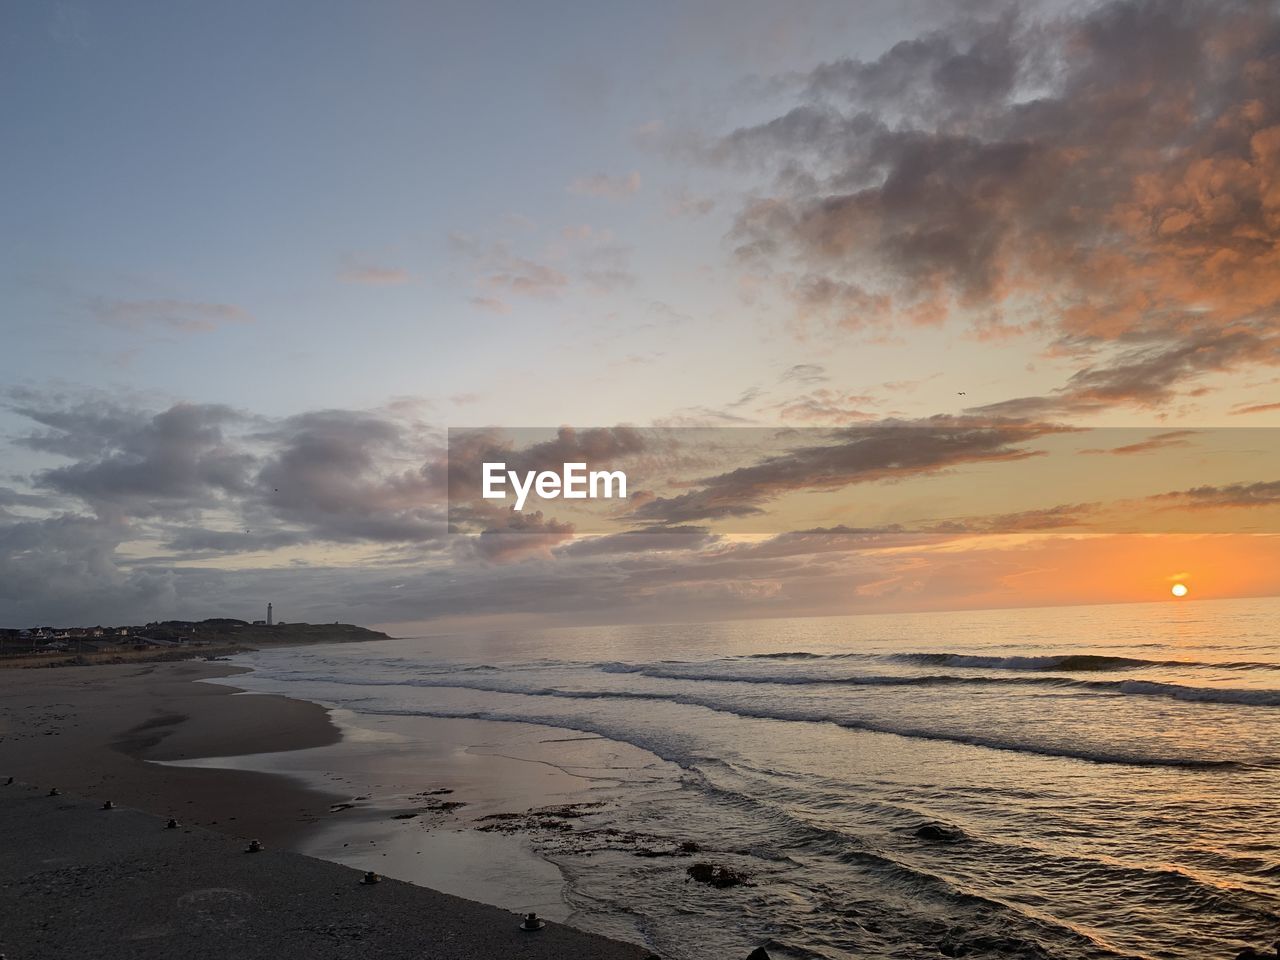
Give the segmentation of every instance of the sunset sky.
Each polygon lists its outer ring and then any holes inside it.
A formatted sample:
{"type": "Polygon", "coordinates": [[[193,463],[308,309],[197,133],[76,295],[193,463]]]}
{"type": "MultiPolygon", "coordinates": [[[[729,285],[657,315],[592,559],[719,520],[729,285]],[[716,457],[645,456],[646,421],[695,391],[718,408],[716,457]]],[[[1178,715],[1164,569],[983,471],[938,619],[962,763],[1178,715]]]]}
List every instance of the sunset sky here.
{"type": "MultiPolygon", "coordinates": [[[[1280,594],[1280,481],[1271,429],[1280,425],[1280,9],[1265,2],[741,2],[617,4],[369,3],[86,4],[16,0],[0,8],[1,233],[0,238],[0,627],[256,615],[272,599],[283,618],[390,624],[535,617],[567,622],[765,616],[1163,599],[1180,578],[1200,597],[1280,594]],[[1154,445],[1076,456],[1075,472],[1150,476],[1141,494],[1232,519],[1194,533],[1116,536],[1054,522],[867,534],[810,523],[746,533],[719,526],[705,505],[774,510],[774,487],[724,490],[728,470],[701,470],[601,538],[557,517],[489,517],[468,535],[447,532],[446,432],[449,427],[803,427],[846,474],[788,469],[788,493],[836,496],[938,477],[978,493],[989,475],[972,467],[1070,427],[1138,428],[1154,445]],[[843,456],[885,424],[948,437],[942,453],[917,445],[885,466],[843,456]],[[1255,460],[1197,440],[1247,427],[1255,460]]],[[[1036,507],[1056,510],[1091,498],[1065,490],[1036,507]]]]}

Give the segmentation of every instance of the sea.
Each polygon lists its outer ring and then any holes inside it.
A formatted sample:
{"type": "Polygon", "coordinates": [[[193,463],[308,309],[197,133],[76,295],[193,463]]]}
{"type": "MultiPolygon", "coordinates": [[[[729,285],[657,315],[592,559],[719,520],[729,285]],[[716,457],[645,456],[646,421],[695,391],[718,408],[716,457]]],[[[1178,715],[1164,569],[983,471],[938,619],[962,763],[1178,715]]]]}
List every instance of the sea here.
{"type": "MultiPolygon", "coordinates": [[[[579,784],[561,804],[494,814],[479,794],[500,789],[505,775],[467,780],[441,832],[513,836],[550,868],[570,924],[640,942],[665,958],[742,957],[759,945],[778,958],[976,957],[1205,960],[1280,940],[1280,599],[1262,599],[659,625],[461,631],[383,641],[261,651],[241,658],[254,672],[227,680],[242,688],[323,703],[353,732],[417,722],[419,740],[383,737],[403,768],[432,749],[431,721],[531,732],[488,754],[529,761],[579,784]]],[[[370,776],[334,769],[329,779],[368,792],[370,776]]],[[[385,748],[373,734],[364,738],[364,758],[385,748]]]]}

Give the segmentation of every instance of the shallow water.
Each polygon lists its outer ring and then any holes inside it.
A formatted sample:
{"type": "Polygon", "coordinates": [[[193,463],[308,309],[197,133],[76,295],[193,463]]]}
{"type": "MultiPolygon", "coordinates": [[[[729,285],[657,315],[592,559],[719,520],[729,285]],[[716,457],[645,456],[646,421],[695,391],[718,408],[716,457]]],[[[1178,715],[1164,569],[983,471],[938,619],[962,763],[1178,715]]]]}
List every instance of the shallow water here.
{"type": "Polygon", "coordinates": [[[483,632],[257,653],[245,659],[257,672],[230,682],[340,707],[371,728],[390,718],[443,717],[517,721],[594,734],[649,751],[667,762],[636,778],[622,772],[595,808],[560,832],[531,831],[527,839],[565,875],[572,923],[645,942],[667,957],[736,956],[764,943],[777,956],[840,958],[937,956],[940,943],[965,943],[970,957],[1181,958],[1229,956],[1244,943],[1270,943],[1280,926],[1280,601],[1256,600],[516,632],[483,632]],[[749,875],[753,885],[720,890],[686,880],[687,857],[638,855],[636,845],[575,842],[574,832],[614,829],[643,835],[642,849],[693,840],[702,850],[693,858],[726,864],[749,875]]]}

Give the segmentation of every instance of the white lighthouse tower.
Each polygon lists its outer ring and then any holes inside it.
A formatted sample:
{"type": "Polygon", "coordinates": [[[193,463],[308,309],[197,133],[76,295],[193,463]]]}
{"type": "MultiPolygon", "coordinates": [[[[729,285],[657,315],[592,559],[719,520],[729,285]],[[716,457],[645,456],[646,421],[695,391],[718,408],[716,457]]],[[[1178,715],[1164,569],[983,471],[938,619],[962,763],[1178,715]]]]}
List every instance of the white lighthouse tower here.
{"type": "Polygon", "coordinates": [[[267,609],[266,626],[273,626],[273,605],[269,601],[267,609]]]}

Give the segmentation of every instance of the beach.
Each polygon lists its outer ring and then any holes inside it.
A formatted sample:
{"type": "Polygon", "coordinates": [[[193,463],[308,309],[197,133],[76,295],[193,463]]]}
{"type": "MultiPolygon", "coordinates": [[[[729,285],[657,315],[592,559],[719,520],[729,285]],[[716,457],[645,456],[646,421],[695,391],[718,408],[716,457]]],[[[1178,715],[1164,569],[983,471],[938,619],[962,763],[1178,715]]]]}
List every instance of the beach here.
{"type": "Polygon", "coordinates": [[[215,957],[348,956],[353,945],[389,957],[420,957],[426,944],[438,958],[572,957],[626,960],[648,956],[648,951],[553,924],[531,935],[519,930],[515,913],[386,878],[370,894],[358,883],[364,872],[286,851],[341,805],[345,795],[310,788],[299,778],[263,772],[179,766],[166,761],[292,751],[338,744],[341,734],[321,706],[270,695],[235,696],[235,688],[195,682],[245,672],[226,663],[190,662],[0,671],[0,831],[7,849],[0,902],[0,949],[21,957],[215,957]],[[245,858],[249,838],[265,844],[265,852],[245,858]],[[163,829],[168,817],[181,823],[175,831],[163,829]]]}
{"type": "Polygon", "coordinates": [[[208,958],[343,960],[353,955],[448,960],[490,960],[499,956],[532,960],[644,960],[647,951],[552,923],[527,933],[511,913],[389,879],[367,884],[359,871],[271,847],[251,854],[239,839],[186,824],[168,830],[165,818],[125,808],[105,810],[95,800],[49,795],[42,787],[14,782],[0,788],[0,830],[7,851],[0,868],[0,947],[7,956],[44,960],[90,957],[100,960],[171,960],[175,957],[208,958]]]}
{"type": "Polygon", "coordinates": [[[305,748],[336,742],[341,736],[321,706],[275,695],[233,698],[234,688],[194,682],[246,672],[244,668],[220,662],[186,661],[137,665],[129,664],[0,671],[0,772],[26,782],[149,811],[243,837],[257,837],[279,845],[290,842],[328,808],[333,799],[290,780],[265,773],[233,770],[217,771],[164,766],[151,762],[305,748]]]}
{"type": "MultiPolygon", "coordinates": [[[[55,829],[39,812],[51,786],[92,806],[106,799],[221,836],[237,856],[251,837],[359,878],[366,870],[512,917],[527,912],[673,960],[745,957],[761,946],[776,960],[911,960],[930,955],[1051,960],[1193,960],[1264,943],[1280,921],[1275,885],[1280,653],[1271,635],[1275,601],[1241,601],[1203,610],[1152,606],[605,628],[469,632],[259,651],[226,661],[2,671],[0,778],[15,774],[28,804],[5,828],[55,829]]],[[[236,888],[240,880],[209,878],[206,886],[236,888]]]]}
{"type": "MultiPolygon", "coordinates": [[[[343,792],[351,805],[299,840],[304,851],[439,887],[467,878],[451,867],[483,849],[492,863],[528,865],[527,875],[496,899],[558,896],[572,926],[642,943],[667,960],[746,956],[761,945],[775,958],[915,960],[932,955],[1051,960],[1200,960],[1267,943],[1280,922],[1275,876],[1280,657],[1273,635],[1274,600],[1176,606],[1142,605],[689,624],[448,632],[363,644],[262,651],[237,659],[254,672],[213,681],[323,704],[344,734],[340,742],[291,752],[178,762],[288,773],[313,790],[343,792]],[[564,883],[539,893],[537,859],[555,865],[564,883]],[[460,807],[432,811],[436,798],[460,807]]],[[[482,898],[502,889],[502,876],[473,877],[482,898]]]]}

